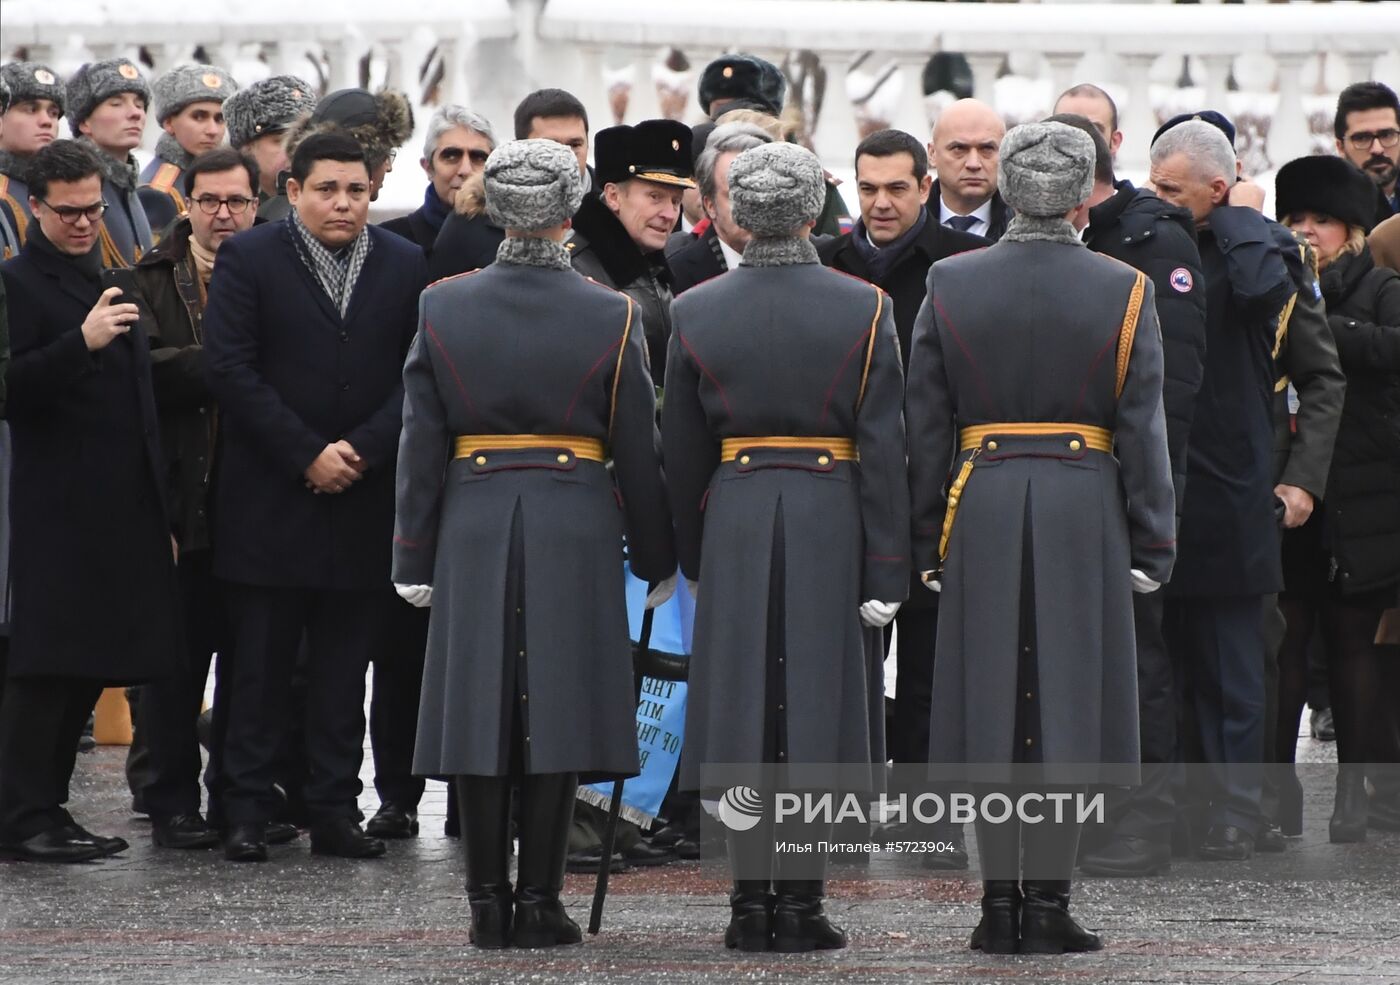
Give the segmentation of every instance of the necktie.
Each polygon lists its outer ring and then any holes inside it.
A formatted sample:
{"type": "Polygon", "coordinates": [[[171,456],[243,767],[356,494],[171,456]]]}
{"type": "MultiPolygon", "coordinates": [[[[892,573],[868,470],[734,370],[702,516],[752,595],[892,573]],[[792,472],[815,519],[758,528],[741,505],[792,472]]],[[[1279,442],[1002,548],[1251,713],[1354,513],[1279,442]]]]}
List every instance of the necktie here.
{"type": "Polygon", "coordinates": [[[944,224],[949,227],[961,232],[967,232],[979,221],[977,217],[970,215],[954,215],[946,219],[944,224]]]}

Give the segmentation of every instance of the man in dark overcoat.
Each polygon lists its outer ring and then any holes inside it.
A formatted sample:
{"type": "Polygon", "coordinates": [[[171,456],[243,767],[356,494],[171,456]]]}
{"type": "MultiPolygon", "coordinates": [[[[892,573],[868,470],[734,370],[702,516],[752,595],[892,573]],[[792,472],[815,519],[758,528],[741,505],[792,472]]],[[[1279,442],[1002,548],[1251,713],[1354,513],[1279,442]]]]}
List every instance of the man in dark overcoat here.
{"type": "MultiPolygon", "coordinates": [[[[189,215],[174,221],[161,243],[142,258],[135,271],[140,291],[154,318],[151,346],[153,384],[167,469],[167,497],[181,558],[178,570],[184,649],[177,674],[143,688],[135,712],[147,750],[143,783],[136,791],[152,822],[152,836],[157,847],[206,848],[218,845],[218,837],[201,814],[199,780],[201,760],[196,729],[213,653],[228,651],[224,599],[212,572],[210,488],[217,409],[207,384],[203,319],[217,251],[231,236],[251,228],[257,215],[257,169],[251,159],[228,147],[194,157],[182,175],[181,195],[190,203],[189,215]]],[[[211,814],[216,807],[219,743],[211,744],[211,814]]],[[[214,734],[222,736],[223,708],[215,696],[219,722],[214,734]]]]}
{"type": "Polygon", "coordinates": [[[576,275],[560,242],[583,194],[572,154],[555,142],[541,139],[507,143],[486,162],[486,199],[491,221],[508,231],[495,265],[439,282],[423,293],[417,338],[405,368],[404,428],[400,446],[393,579],[406,600],[432,607],[415,764],[416,773],[454,776],[462,814],[474,943],[480,947],[577,944],[581,934],[558,901],[579,774],[594,780],[635,775],[639,767],[621,552],[624,532],[632,569],[640,578],[660,582],[674,575],[675,563],[654,422],[655,396],[643,350],[644,327],[635,301],[576,275]],[[511,783],[520,785],[520,863],[513,899],[508,874],[511,783]]]}
{"type": "MultiPolygon", "coordinates": [[[[1122,261],[1151,277],[1163,348],[1163,401],[1178,516],[1184,502],[1187,440],[1205,360],[1205,283],[1191,213],[1115,176],[1110,141],[1117,129],[1075,114],[1058,114],[1049,119],[1080,128],[1095,141],[1095,183],[1085,212],[1076,220],[1088,249],[1122,261]]],[[[1154,874],[1170,863],[1170,829],[1176,813],[1171,789],[1177,760],[1177,705],[1172,667],[1162,631],[1164,591],[1133,595],[1143,782],[1111,800],[1107,827],[1081,860],[1086,873],[1129,877],[1154,874]]],[[[1108,97],[1086,98],[1092,106],[1108,97]]]]}
{"type": "Polygon", "coordinates": [[[212,394],[220,407],[220,441],[213,509],[214,574],[225,582],[233,636],[224,767],[227,858],[264,861],[266,829],[275,805],[273,788],[279,743],[288,725],[288,684],[304,634],[307,648],[306,750],[310,773],[304,789],[314,852],[360,858],[383,854],[384,842],[366,835],[356,823],[364,729],[364,677],[370,659],[381,652],[394,598],[389,582],[394,470],[402,403],[401,366],[414,333],[417,298],[427,278],[422,251],[402,238],[366,224],[371,180],[361,144],[343,133],[307,136],[294,154],[288,188],[292,209],[285,220],[261,225],[222,244],[204,318],[205,342],[212,394]]]}
{"type": "Polygon", "coordinates": [[[36,154],[30,172],[30,207],[35,218],[21,255],[3,265],[13,360],[8,370],[8,413],[13,443],[11,564],[23,575],[13,583],[9,676],[0,713],[0,853],[34,861],[81,861],[124,850],[126,841],[89,834],[64,808],[79,735],[103,686],[146,681],[172,672],[177,648],[174,547],[165,507],[162,464],[147,338],[137,319],[139,310],[114,287],[102,290],[99,230],[103,213],[101,164],[90,150],[74,141],[54,141],[36,154]],[[81,601],[82,618],[75,618],[74,600],[81,601]]]}
{"type": "MultiPolygon", "coordinates": [[[[1131,593],[1157,589],[1170,575],[1174,552],[1174,501],[1162,404],[1161,346],[1152,285],[1141,272],[1086,251],[1072,221],[1083,213],[1093,185],[1094,145],[1087,133],[1048,121],[1017,127],[1001,142],[998,181],[1016,214],[996,246],[934,263],[913,339],[907,397],[915,559],[929,584],[942,587],[931,727],[930,776],[978,784],[1082,784],[1135,782],[1139,762],[1136,669],[1131,593]]],[[[984,880],[983,917],[970,946],[996,953],[1096,950],[1102,943],[1076,923],[1068,911],[1079,824],[995,822],[976,818],[984,880]]]]}
{"type": "MultiPolygon", "coordinates": [[[[700,789],[706,764],[840,765],[836,786],[848,791],[872,790],[872,764],[883,764],[883,652],[871,629],[888,624],[909,590],[908,508],[902,414],[902,376],[891,301],[879,288],[822,267],[809,237],[824,202],[825,177],[815,156],[795,144],[771,143],[740,153],[729,170],[734,220],[752,234],[738,269],[692,289],[676,301],[661,428],[682,573],[699,582],[680,783],[683,789],[700,789]]],[[[823,916],[823,855],[795,863],[791,855],[774,857],[771,817],[729,845],[734,884],[726,946],[749,950],[802,951],[845,947],[846,936],[823,916]]]]}
{"type": "Polygon", "coordinates": [[[708,136],[705,147],[696,157],[695,175],[702,206],[708,221],[703,231],[688,237],[688,242],[668,255],[667,261],[672,273],[674,292],[677,296],[694,286],[737,267],[750,235],[733,221],[729,198],[728,170],[739,153],[773,140],[768,134],[754,124],[732,123],[713,129],[708,136]]]}
{"type": "Polygon", "coordinates": [[[1208,295],[1206,362],[1187,447],[1187,493],[1182,512],[1177,568],[1168,589],[1164,629],[1178,677],[1178,690],[1193,702],[1202,753],[1209,766],[1205,833],[1197,851],[1208,860],[1248,859],[1258,836],[1268,831],[1261,812],[1265,711],[1263,597],[1282,588],[1274,474],[1272,406],[1275,377],[1273,356],[1279,315],[1296,290],[1277,237],[1251,202],[1258,187],[1236,182],[1236,158],[1228,138],[1210,122],[1192,119],[1167,130],[1153,143],[1151,180],[1159,196],[1193,212],[1208,295]]]}

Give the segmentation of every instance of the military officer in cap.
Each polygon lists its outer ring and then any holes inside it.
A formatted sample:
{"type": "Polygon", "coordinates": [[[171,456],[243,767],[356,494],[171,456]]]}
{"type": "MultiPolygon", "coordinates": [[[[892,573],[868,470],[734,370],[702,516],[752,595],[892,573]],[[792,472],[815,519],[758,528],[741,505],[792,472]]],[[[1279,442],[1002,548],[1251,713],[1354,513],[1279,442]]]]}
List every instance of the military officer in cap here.
{"type": "Polygon", "coordinates": [[[107,267],[133,267],[154,242],[151,226],[136,192],[139,174],[133,151],[141,142],[151,96],[149,87],[136,64],[124,57],[82,65],[69,80],[67,88],[70,112],[67,120],[74,136],[84,141],[97,155],[103,167],[103,199],[108,207],[101,232],[102,262],[107,267]]]}
{"type": "Polygon", "coordinates": [[[638,773],[634,694],[620,553],[624,531],[633,570],[654,582],[673,575],[675,563],[654,421],[655,398],[645,356],[643,312],[631,298],[575,275],[562,241],[583,194],[575,156],[553,140],[512,141],[494,151],[485,165],[486,205],[493,223],[507,230],[495,264],[430,285],[421,298],[419,332],[404,369],[404,427],[400,442],[393,578],[404,599],[433,607],[414,768],[418,774],[454,776],[462,811],[473,941],[479,948],[540,947],[580,942],[580,931],[559,902],[576,784],[638,773]],[[513,899],[509,876],[511,783],[520,785],[520,859],[513,899]]]}
{"type": "Polygon", "coordinates": [[[153,87],[155,117],[163,131],[156,144],[156,154],[141,173],[138,194],[156,238],[176,218],[188,211],[180,180],[184,170],[195,157],[222,144],[226,130],[223,103],[237,91],[238,86],[225,70],[212,65],[189,64],[176,67],[155,80],[153,87]]]}
{"type": "MultiPolygon", "coordinates": [[[[13,212],[7,203],[0,199],[0,259],[8,259],[19,251],[20,243],[13,222],[13,212]]],[[[0,121],[3,121],[3,113],[10,107],[10,89],[4,78],[0,75],[0,121]]],[[[3,134],[3,123],[0,122],[0,134],[3,134]]]]}
{"type": "Polygon", "coordinates": [[[284,183],[289,159],[284,143],[286,132],[294,123],[314,110],[316,105],[315,91],[309,83],[295,76],[279,75],[255,83],[234,93],[224,102],[223,109],[230,146],[252,157],[258,166],[260,185],[258,191],[261,209],[269,199],[278,194],[279,181],[284,183]]]}
{"type": "MultiPolygon", "coordinates": [[[[1000,144],[998,184],[1016,214],[996,246],[937,261],[929,271],[928,296],[913,327],[907,402],[915,561],[930,588],[942,590],[932,693],[930,776],[960,783],[1030,785],[1001,795],[1063,793],[1081,783],[1135,783],[1140,759],[1132,591],[1152,591],[1169,578],[1174,556],[1174,498],[1162,402],[1162,353],[1152,285],[1141,272],[1086,250],[1071,220],[1082,216],[1093,188],[1094,144],[1085,132],[1056,122],[1016,127],[1000,144]]],[[[970,946],[988,953],[1095,951],[1102,943],[1073,920],[1067,908],[1080,828],[1046,812],[1039,823],[975,821],[984,877],[983,915],[970,946]]]]}
{"type": "Polygon", "coordinates": [[[0,68],[0,78],[9,88],[9,98],[0,120],[0,208],[13,229],[18,245],[23,246],[32,218],[28,203],[29,193],[26,172],[34,154],[59,136],[58,124],[65,111],[66,97],[64,83],[48,66],[33,62],[12,62],[0,68]]]}
{"type": "Polygon", "coordinates": [[[678,218],[683,190],[694,187],[690,127],[672,120],[647,120],[632,126],[615,126],[600,131],[594,136],[595,180],[599,193],[586,197],[573,221],[573,237],[566,243],[576,271],[626,294],[639,304],[644,321],[653,379],[663,380],[670,326],[671,276],[663,250],[678,218]]]}
{"type": "MultiPolygon", "coordinates": [[[[903,383],[892,302],[875,286],[822,266],[809,237],[824,200],[824,173],[815,155],[796,145],[775,142],[741,152],[729,169],[733,220],[753,235],[736,270],[690,289],[675,302],[661,434],[682,573],[699,584],[680,784],[687,790],[701,787],[705,764],[840,764],[842,776],[825,778],[851,794],[872,790],[872,763],[884,763],[882,649],[879,634],[867,631],[890,621],[909,591],[909,510],[902,411],[903,383]]],[[[804,951],[845,947],[846,936],[823,916],[823,855],[774,857],[772,818],[729,842],[734,881],[726,946],[746,950],[804,951]]],[[[812,845],[827,837],[812,830],[812,845]]]]}

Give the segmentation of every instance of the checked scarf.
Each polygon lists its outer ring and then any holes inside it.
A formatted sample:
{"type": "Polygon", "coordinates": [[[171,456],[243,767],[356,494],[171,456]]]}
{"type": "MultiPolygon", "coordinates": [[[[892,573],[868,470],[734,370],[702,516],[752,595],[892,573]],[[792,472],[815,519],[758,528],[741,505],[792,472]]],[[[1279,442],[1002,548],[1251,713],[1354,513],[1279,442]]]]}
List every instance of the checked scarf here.
{"type": "Polygon", "coordinates": [[[294,232],[293,239],[303,260],[344,319],[355,285],[371,246],[368,229],[364,228],[352,243],[340,250],[332,251],[321,243],[301,221],[294,208],[286,218],[294,232]]]}

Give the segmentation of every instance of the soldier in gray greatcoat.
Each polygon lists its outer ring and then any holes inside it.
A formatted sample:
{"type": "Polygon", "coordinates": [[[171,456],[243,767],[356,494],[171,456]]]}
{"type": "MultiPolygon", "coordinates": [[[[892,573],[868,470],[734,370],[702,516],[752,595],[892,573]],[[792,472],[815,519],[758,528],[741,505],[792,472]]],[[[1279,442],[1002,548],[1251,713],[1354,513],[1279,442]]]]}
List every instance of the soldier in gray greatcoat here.
{"type": "MultiPolygon", "coordinates": [[[[767,144],[742,152],[730,167],[730,196],[735,221],[753,234],[739,268],[693,288],[674,303],[662,430],[681,571],[699,582],[680,787],[700,787],[704,764],[838,764],[844,790],[871,789],[871,763],[884,763],[880,635],[862,629],[887,624],[908,594],[909,545],[901,364],[890,298],[873,285],[823,267],[808,237],[824,200],[823,171],[814,155],[792,144],[767,144]]],[[[772,869],[773,825],[769,818],[742,839],[730,838],[735,880],[726,946],[749,950],[796,951],[844,947],[845,935],[822,915],[823,882],[819,864],[795,876],[785,854],[772,869]]]]}
{"type": "Polygon", "coordinates": [[[493,266],[433,284],[421,297],[419,332],[404,369],[406,398],[399,461],[393,579],[410,603],[432,606],[414,769],[421,775],[453,775],[461,805],[474,943],[479,947],[536,947],[579,942],[581,933],[558,901],[577,782],[630,776],[639,772],[634,690],[621,562],[624,530],[632,568],[642,578],[662,582],[676,571],[656,434],[654,390],[643,350],[644,329],[635,301],[575,274],[561,241],[582,196],[579,169],[570,150],[550,140],[504,143],[486,162],[485,181],[490,221],[508,231],[493,266]],[[512,914],[508,874],[510,790],[516,780],[522,789],[519,871],[512,914]]]}
{"type": "MultiPolygon", "coordinates": [[[[929,585],[943,590],[932,701],[930,761],[938,778],[1000,784],[1033,772],[1039,785],[1135,781],[1139,754],[1132,590],[1149,591],[1168,579],[1174,556],[1174,500],[1162,404],[1162,352],[1151,282],[1130,267],[1087,251],[1071,223],[1093,191],[1094,146],[1088,135],[1058,122],[1019,126],[1001,144],[1000,185],[1017,215],[997,246],[936,262],[913,334],[907,398],[915,560],[929,585]]],[[[983,917],[971,945],[992,953],[1091,950],[1100,946],[1067,912],[1079,825],[985,823],[976,823],[984,877],[983,917]]]]}

